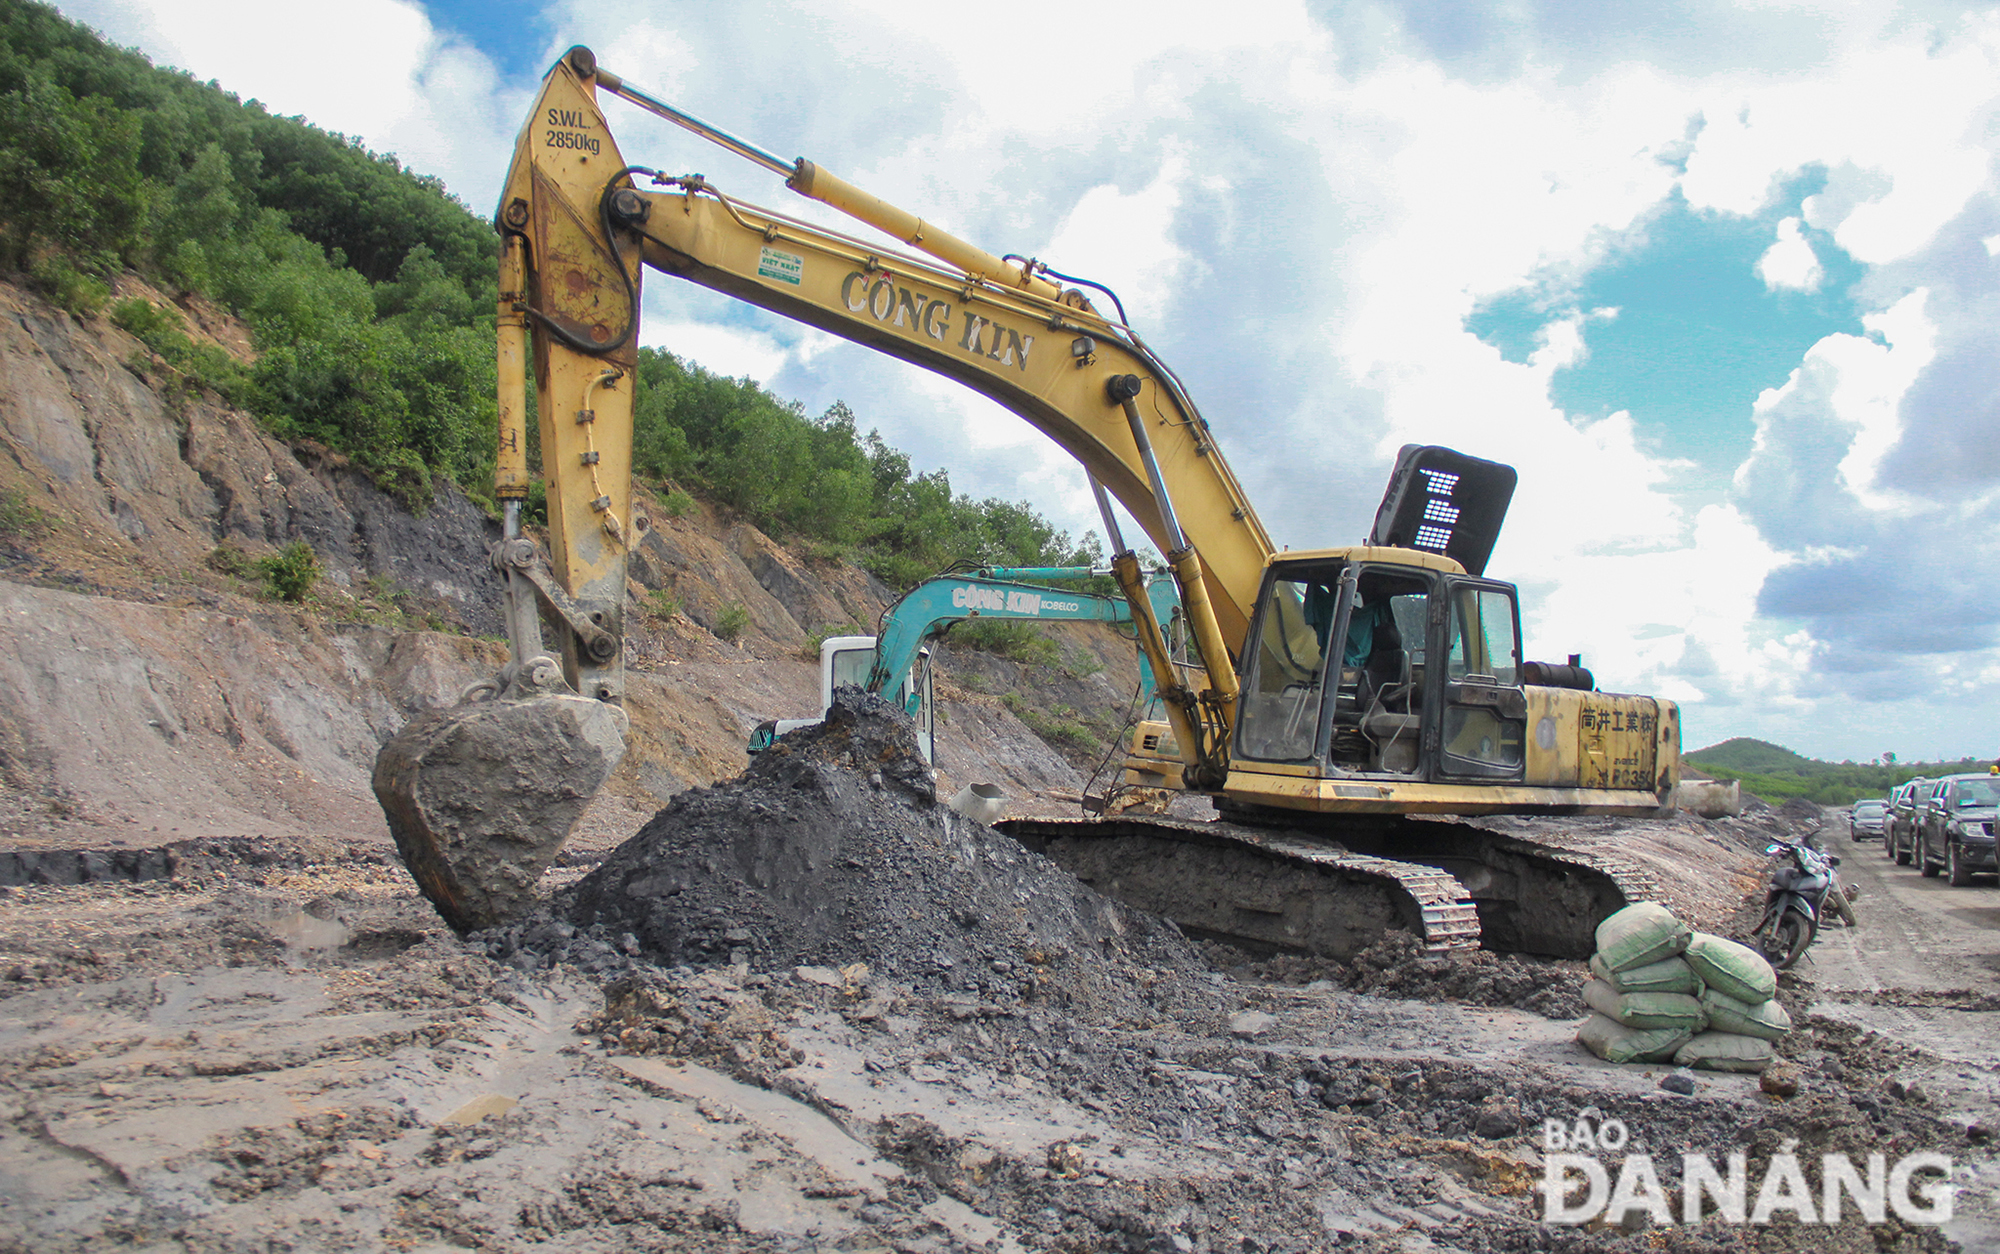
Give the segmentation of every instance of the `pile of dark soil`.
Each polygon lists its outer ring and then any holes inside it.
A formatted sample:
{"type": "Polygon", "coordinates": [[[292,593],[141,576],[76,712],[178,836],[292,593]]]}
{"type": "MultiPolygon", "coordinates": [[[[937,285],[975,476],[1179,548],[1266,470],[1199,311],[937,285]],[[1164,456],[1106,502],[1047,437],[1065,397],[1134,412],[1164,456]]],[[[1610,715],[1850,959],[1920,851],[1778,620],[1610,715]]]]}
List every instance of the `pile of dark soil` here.
{"type": "Polygon", "coordinates": [[[855,690],[840,690],[822,725],[790,735],[734,781],[681,794],[595,871],[553,901],[556,919],[509,928],[509,946],[574,950],[580,941],[664,967],[746,964],[758,971],[865,963],[874,978],[1002,1002],[1036,1002],[1093,1017],[1139,1020],[1219,1013],[1214,979],[1199,955],[1173,925],[1102,898],[1041,856],[936,802],[934,776],[919,755],[909,721],[887,703],[855,690]]]}

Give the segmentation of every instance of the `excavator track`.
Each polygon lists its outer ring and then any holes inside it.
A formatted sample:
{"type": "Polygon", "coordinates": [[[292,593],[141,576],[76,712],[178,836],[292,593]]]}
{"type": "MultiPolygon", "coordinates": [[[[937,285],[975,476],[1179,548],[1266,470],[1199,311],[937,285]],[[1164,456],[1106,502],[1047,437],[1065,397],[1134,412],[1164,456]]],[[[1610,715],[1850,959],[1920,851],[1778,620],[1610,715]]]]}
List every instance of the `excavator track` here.
{"type": "Polygon", "coordinates": [[[1493,831],[1450,819],[1318,820],[1258,811],[1243,821],[1202,822],[1145,818],[1009,819],[997,825],[1109,897],[1173,919],[1187,931],[1241,944],[1349,958],[1391,929],[1413,932],[1431,953],[1476,947],[1583,959],[1594,951],[1596,925],[1624,905],[1657,897],[1653,880],[1639,865],[1586,839],[1552,835],[1539,839],[1493,831]]]}
{"type": "Polygon", "coordinates": [[[1552,834],[1533,836],[1507,834],[1451,819],[1407,817],[1382,825],[1340,831],[1342,841],[1352,848],[1442,868],[1460,881],[1477,903],[1484,948],[1586,960],[1595,949],[1595,930],[1602,920],[1630,903],[1657,898],[1655,883],[1638,864],[1586,838],[1552,834]]]}
{"type": "Polygon", "coordinates": [[[1099,819],[1009,818],[996,826],[1047,856],[1108,897],[1175,920],[1185,931],[1248,946],[1348,959],[1393,929],[1413,932],[1432,953],[1480,946],[1480,919],[1474,902],[1454,876],[1431,866],[1354,852],[1309,833],[1265,829],[1232,823],[1122,817],[1099,819]]]}

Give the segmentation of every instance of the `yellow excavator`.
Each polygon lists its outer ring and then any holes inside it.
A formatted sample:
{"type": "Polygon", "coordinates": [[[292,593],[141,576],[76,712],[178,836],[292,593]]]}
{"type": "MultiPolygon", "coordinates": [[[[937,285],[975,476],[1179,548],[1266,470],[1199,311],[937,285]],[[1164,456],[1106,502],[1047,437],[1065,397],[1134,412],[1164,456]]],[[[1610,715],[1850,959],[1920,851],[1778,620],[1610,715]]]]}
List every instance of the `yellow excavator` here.
{"type": "Polygon", "coordinates": [[[468,704],[418,720],[382,750],[374,782],[407,865],[443,915],[461,930],[491,925],[523,910],[543,869],[623,752],[626,555],[648,524],[631,500],[632,393],[643,268],[651,267],[937,372],[997,401],[1055,441],[1086,467],[1167,719],[1135,734],[1126,781],[1206,793],[1220,812],[1216,821],[1090,817],[1003,825],[1107,893],[1238,944],[1346,956],[1399,927],[1434,951],[1469,946],[1584,956],[1598,920],[1650,887],[1601,843],[1481,828],[1456,815],[1651,815],[1670,804],[1679,773],[1679,714],[1671,701],[1598,692],[1583,667],[1522,661],[1516,588],[1482,576],[1515,482],[1511,468],[1432,446],[1404,449],[1365,545],[1276,551],[1186,388],[1123,319],[1102,313],[1081,289],[1110,292],[1026,258],[994,256],[802,159],[789,162],[647,95],[577,46],[552,67],[521,133],[500,201],[498,494],[506,516],[494,559],[503,577],[512,662],[468,704]],[[700,174],[672,176],[627,163],[601,110],[606,96],[666,119],[784,177],[787,186],[898,241],[849,234],[734,197],[700,174]],[[1168,560],[1200,665],[1177,670],[1109,498],[1115,498],[1168,560]],[[529,368],[533,371],[548,520],[548,554],[523,533],[529,368]]]}

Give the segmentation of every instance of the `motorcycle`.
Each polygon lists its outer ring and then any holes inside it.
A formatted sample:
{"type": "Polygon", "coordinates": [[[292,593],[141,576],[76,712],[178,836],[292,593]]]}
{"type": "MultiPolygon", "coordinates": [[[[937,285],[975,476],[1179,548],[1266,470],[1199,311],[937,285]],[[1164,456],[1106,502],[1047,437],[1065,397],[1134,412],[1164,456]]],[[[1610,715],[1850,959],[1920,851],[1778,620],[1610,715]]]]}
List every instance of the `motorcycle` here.
{"type": "Polygon", "coordinates": [[[1773,841],[1764,852],[1785,857],[1774,869],[1767,893],[1763,916],[1753,934],[1754,944],[1775,969],[1786,969],[1793,965],[1812,943],[1824,917],[1833,915],[1850,927],[1856,923],[1849,905],[1850,893],[1839,884],[1835,869],[1841,858],[1820,851],[1807,842],[1773,841]]]}

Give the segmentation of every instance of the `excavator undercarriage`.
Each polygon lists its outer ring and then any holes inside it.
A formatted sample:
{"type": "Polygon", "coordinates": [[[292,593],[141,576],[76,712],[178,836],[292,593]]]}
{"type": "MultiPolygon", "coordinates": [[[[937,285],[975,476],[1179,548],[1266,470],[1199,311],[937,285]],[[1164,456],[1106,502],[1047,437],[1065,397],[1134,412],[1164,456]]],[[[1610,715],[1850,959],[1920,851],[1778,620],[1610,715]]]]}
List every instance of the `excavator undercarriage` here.
{"type": "Polygon", "coordinates": [[[1603,851],[1565,847],[1502,834],[1449,819],[1395,818],[1297,826],[1298,816],[1261,815],[1261,823],[1134,818],[1005,820],[998,826],[1107,896],[1175,920],[1185,931],[1256,950],[1289,951],[1347,960],[1392,929],[1413,933],[1430,953],[1478,947],[1582,959],[1594,951],[1597,922],[1624,905],[1653,897],[1652,883],[1634,863],[1603,851]]]}

